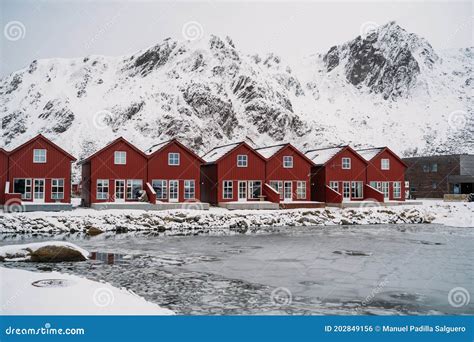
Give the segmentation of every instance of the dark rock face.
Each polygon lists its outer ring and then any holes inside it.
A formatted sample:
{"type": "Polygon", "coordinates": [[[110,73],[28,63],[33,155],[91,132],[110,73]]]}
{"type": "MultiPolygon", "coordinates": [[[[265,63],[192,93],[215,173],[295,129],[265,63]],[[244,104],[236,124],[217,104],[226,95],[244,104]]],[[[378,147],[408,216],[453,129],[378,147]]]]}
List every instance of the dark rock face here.
{"type": "Polygon", "coordinates": [[[172,52],[175,48],[177,46],[177,42],[169,39],[163,42],[148,50],[136,58],[132,65],[133,74],[140,74],[143,76],[147,75],[156,68],[166,64],[172,52]]]}
{"type": "Polygon", "coordinates": [[[44,132],[63,133],[69,129],[74,121],[75,117],[74,113],[67,107],[68,103],[66,99],[65,103],[59,100],[50,100],[45,105],[42,112],[37,118],[50,121],[50,128],[44,132]]]}
{"type": "Polygon", "coordinates": [[[328,52],[323,58],[327,71],[329,72],[339,65],[339,54],[338,47],[334,46],[330,48],[328,52]]]}

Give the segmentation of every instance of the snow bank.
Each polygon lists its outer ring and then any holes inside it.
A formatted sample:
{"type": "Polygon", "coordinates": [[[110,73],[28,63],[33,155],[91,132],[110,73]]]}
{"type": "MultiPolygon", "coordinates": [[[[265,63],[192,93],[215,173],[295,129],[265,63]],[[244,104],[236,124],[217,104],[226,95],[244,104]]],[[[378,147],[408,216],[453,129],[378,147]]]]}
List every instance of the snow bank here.
{"type": "Polygon", "coordinates": [[[173,311],[165,309],[147,301],[131,292],[123,289],[118,289],[108,284],[96,282],[75,276],[56,272],[42,273],[0,267],[1,288],[0,305],[0,315],[7,315],[173,315],[173,311]]]}
{"type": "Polygon", "coordinates": [[[0,259],[7,261],[23,261],[30,260],[32,254],[36,252],[41,248],[54,246],[59,247],[63,247],[79,252],[87,260],[89,253],[88,251],[68,242],[58,241],[47,241],[45,242],[32,243],[26,244],[14,245],[0,246],[0,259]]]}
{"type": "Polygon", "coordinates": [[[169,234],[230,233],[243,233],[260,231],[263,227],[304,226],[335,225],[440,223],[453,226],[466,227],[474,226],[474,203],[445,203],[441,201],[428,201],[419,206],[407,205],[388,207],[382,207],[307,209],[281,210],[242,210],[230,211],[220,208],[212,208],[208,211],[186,210],[153,211],[127,210],[105,210],[97,211],[90,209],[79,209],[68,212],[52,213],[13,213],[0,216],[0,233],[36,233],[87,232],[92,226],[105,231],[125,232],[130,231],[154,231],[169,234]]]}

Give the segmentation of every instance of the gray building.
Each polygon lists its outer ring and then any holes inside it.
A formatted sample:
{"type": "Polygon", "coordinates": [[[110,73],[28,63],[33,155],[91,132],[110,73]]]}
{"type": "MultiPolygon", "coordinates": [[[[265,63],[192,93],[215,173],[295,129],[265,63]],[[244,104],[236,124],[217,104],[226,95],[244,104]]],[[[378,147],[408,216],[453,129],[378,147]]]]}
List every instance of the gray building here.
{"type": "Polygon", "coordinates": [[[474,193],[474,155],[466,154],[459,154],[457,155],[444,155],[420,157],[403,158],[403,160],[408,166],[406,171],[405,178],[409,183],[410,195],[416,198],[441,198],[446,194],[465,194],[474,193]]]}

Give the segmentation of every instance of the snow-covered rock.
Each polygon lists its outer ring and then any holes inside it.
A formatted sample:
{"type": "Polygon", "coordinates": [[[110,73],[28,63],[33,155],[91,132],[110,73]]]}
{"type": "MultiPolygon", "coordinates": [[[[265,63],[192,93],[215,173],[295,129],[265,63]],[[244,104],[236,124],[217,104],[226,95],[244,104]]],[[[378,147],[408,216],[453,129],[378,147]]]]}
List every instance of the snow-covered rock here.
{"type": "Polygon", "coordinates": [[[47,59],[34,61],[27,67],[0,80],[0,145],[11,148],[25,141],[38,133],[42,133],[81,159],[121,135],[143,148],[170,137],[177,137],[193,149],[201,153],[216,145],[244,139],[251,143],[262,145],[289,140],[301,148],[344,143],[351,143],[357,147],[372,145],[388,145],[397,152],[409,154],[425,152],[474,152],[472,98],[472,48],[448,51],[435,51],[427,41],[391,22],[365,37],[358,37],[344,44],[336,45],[327,52],[314,55],[291,67],[272,52],[265,56],[243,54],[230,38],[212,36],[194,41],[165,40],[149,48],[130,55],[118,57],[92,56],[70,59],[47,59]]]}
{"type": "Polygon", "coordinates": [[[96,282],[72,275],[55,272],[41,273],[0,267],[0,276],[2,280],[0,284],[1,293],[0,300],[0,315],[7,315],[173,315],[174,312],[149,302],[129,291],[122,289],[118,289],[108,284],[96,282]]]}
{"type": "Polygon", "coordinates": [[[71,243],[62,241],[48,241],[43,242],[15,245],[0,246],[0,261],[23,261],[46,262],[77,261],[83,261],[88,259],[89,252],[71,243]]]}

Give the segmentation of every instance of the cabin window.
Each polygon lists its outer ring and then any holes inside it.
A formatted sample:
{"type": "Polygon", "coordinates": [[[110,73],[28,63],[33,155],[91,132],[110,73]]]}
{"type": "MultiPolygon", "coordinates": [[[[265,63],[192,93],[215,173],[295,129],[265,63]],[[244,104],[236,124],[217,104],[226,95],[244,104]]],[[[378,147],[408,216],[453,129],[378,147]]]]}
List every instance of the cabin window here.
{"type": "Polygon", "coordinates": [[[114,154],[114,164],[119,165],[126,165],[126,151],[115,151],[114,154]]]}
{"type": "Polygon", "coordinates": [[[195,181],[193,180],[185,180],[184,183],[184,199],[195,199],[195,181]]]}
{"type": "Polygon", "coordinates": [[[152,186],[156,193],[156,198],[159,199],[166,199],[167,197],[167,180],[152,180],[152,186]]]}
{"type": "Polygon", "coordinates": [[[132,200],[136,200],[141,196],[142,186],[142,180],[134,179],[128,179],[127,182],[127,194],[126,192],[127,199],[132,200]]]}
{"type": "Polygon", "coordinates": [[[438,165],[437,163],[433,163],[432,165],[431,163],[431,172],[437,172],[438,170],[438,165]]]}
{"type": "Polygon", "coordinates": [[[363,182],[359,181],[355,181],[357,182],[352,182],[352,188],[351,197],[355,199],[359,199],[363,198],[363,182]]]}
{"type": "Polygon", "coordinates": [[[21,194],[21,199],[25,199],[27,200],[31,199],[32,184],[32,180],[30,179],[14,179],[13,186],[13,192],[16,193],[21,194]]]}
{"type": "Polygon", "coordinates": [[[107,200],[109,197],[109,180],[107,179],[98,179],[97,182],[97,196],[96,194],[97,199],[102,200],[107,200]]]}
{"type": "Polygon", "coordinates": [[[283,159],[283,164],[284,168],[293,168],[293,156],[284,156],[283,159]]]}
{"type": "Polygon", "coordinates": [[[423,164],[423,172],[427,173],[431,170],[430,169],[429,165],[425,164],[424,166],[423,164]]]}
{"type": "Polygon", "coordinates": [[[306,199],[306,182],[304,181],[298,181],[297,184],[297,190],[296,195],[297,199],[306,199]]]}
{"type": "Polygon", "coordinates": [[[329,187],[334,190],[334,191],[339,192],[339,182],[337,181],[330,181],[329,183],[329,187]]]}
{"type": "Polygon", "coordinates": [[[237,155],[237,167],[247,167],[248,165],[248,156],[246,155],[237,155]]]}
{"type": "Polygon", "coordinates": [[[437,183],[436,182],[432,182],[432,189],[437,189],[437,183]]]}
{"type": "Polygon", "coordinates": [[[249,181],[249,198],[252,199],[256,199],[260,197],[262,193],[262,185],[261,181],[249,181]]]}
{"type": "Polygon", "coordinates": [[[350,182],[346,181],[344,181],[343,184],[343,198],[346,199],[350,199],[350,182]]]}
{"type": "Polygon", "coordinates": [[[168,153],[168,165],[173,166],[179,166],[180,164],[180,154],[178,153],[168,153]]]}
{"type": "Polygon", "coordinates": [[[59,200],[64,199],[64,179],[52,179],[52,184],[51,182],[52,187],[51,194],[51,198],[54,200],[59,200]]]}
{"type": "Polygon", "coordinates": [[[223,198],[226,199],[232,199],[233,197],[233,182],[231,181],[223,181],[223,198]]]}
{"type": "Polygon", "coordinates": [[[270,181],[270,186],[278,192],[280,196],[280,199],[283,199],[283,182],[281,181],[270,181]]]}
{"type": "Polygon", "coordinates": [[[342,169],[351,169],[351,159],[349,158],[342,158],[342,169]]]}
{"type": "Polygon", "coordinates": [[[390,168],[390,160],[388,159],[381,159],[381,170],[389,170],[390,168]]]}
{"type": "Polygon", "coordinates": [[[46,163],[47,159],[46,154],[47,156],[47,150],[45,149],[34,149],[33,152],[33,163],[46,163]]]}
{"type": "Polygon", "coordinates": [[[393,182],[393,197],[398,199],[401,198],[401,182],[393,182]]]}

